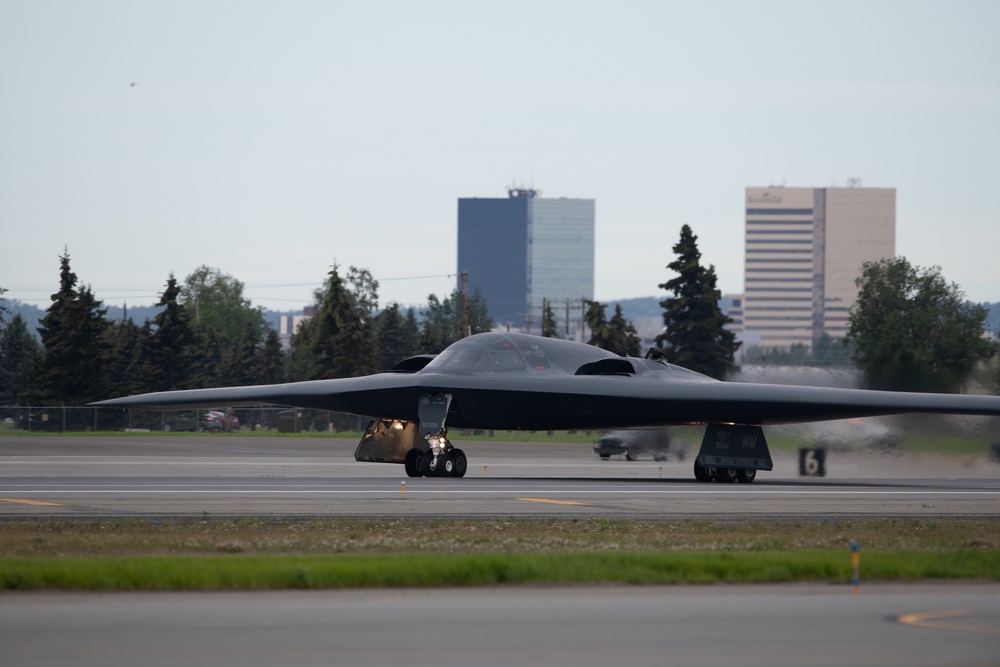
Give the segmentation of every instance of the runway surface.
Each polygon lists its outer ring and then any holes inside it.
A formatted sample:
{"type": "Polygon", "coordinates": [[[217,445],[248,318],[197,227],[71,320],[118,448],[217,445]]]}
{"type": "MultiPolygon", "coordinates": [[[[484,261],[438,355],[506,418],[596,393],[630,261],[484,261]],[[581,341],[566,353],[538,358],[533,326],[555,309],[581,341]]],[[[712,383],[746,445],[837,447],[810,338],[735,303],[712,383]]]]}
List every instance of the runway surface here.
{"type": "Polygon", "coordinates": [[[904,455],[875,457],[829,452],[826,478],[800,478],[794,453],[775,453],[775,471],[760,473],[755,484],[695,483],[691,460],[644,461],[600,460],[588,445],[458,442],[470,459],[465,479],[407,478],[401,465],[354,462],[355,441],[339,439],[165,436],[77,437],[28,437],[0,436],[0,517],[60,517],[305,516],[437,516],[441,517],[546,516],[614,517],[755,516],[1000,516],[1000,467],[985,456],[925,457],[904,455]]]}
{"type": "MultiPolygon", "coordinates": [[[[4,664],[32,666],[199,665],[483,665],[538,664],[580,667],[615,665],[1000,665],[1000,586],[993,584],[866,586],[856,596],[849,585],[586,587],[322,591],[250,593],[0,594],[0,640],[4,664]]],[[[1000,516],[1000,466],[983,457],[867,457],[830,453],[825,479],[800,479],[794,454],[776,454],[775,470],[749,485],[694,482],[690,461],[600,461],[589,445],[461,442],[471,462],[465,479],[406,479],[402,466],[354,462],[354,441],[329,439],[226,437],[22,437],[0,436],[0,520],[47,518],[152,518],[259,515],[289,518],[335,516],[531,517],[703,517],[724,520],[758,517],[1000,516]]]]}
{"type": "Polygon", "coordinates": [[[849,587],[800,586],[512,588],[481,590],[341,591],[255,593],[74,595],[0,595],[0,638],[4,664],[28,666],[207,665],[311,665],[504,666],[513,664],[590,666],[627,665],[668,665],[687,666],[760,665],[993,666],[1000,660],[1000,586],[882,586],[853,595],[849,587]]]}

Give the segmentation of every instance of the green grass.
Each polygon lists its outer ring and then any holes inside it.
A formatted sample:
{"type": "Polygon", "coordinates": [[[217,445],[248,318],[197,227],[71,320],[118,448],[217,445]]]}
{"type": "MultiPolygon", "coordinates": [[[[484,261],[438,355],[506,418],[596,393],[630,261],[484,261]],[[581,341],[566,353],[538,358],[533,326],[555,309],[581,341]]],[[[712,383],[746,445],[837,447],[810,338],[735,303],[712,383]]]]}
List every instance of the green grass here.
{"type": "Polygon", "coordinates": [[[605,584],[742,583],[809,581],[839,584],[851,581],[850,542],[856,539],[861,546],[861,578],[864,582],[945,579],[1000,581],[1000,519],[886,519],[826,521],[755,520],[734,522],[694,520],[658,521],[546,519],[450,520],[403,519],[264,520],[249,517],[235,520],[169,521],[7,521],[0,523],[0,590],[193,590],[382,587],[605,584]]]}
{"type": "MultiPolygon", "coordinates": [[[[547,553],[366,556],[244,556],[20,558],[0,558],[0,590],[79,590],[102,591],[159,590],[252,590],[322,588],[604,584],[628,584],[632,585],[815,582],[842,584],[851,581],[851,565],[847,553],[811,550],[791,552],[717,553],[691,552],[657,553],[547,553]]],[[[958,549],[941,551],[892,551],[864,554],[860,570],[865,581],[904,581],[946,579],[1000,581],[1000,553],[958,549]]]]}

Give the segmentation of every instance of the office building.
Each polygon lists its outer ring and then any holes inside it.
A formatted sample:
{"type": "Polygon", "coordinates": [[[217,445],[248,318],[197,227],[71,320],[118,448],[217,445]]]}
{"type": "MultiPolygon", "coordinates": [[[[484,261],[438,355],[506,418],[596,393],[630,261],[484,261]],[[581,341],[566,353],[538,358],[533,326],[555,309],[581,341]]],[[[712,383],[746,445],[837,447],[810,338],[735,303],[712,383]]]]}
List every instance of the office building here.
{"type": "Polygon", "coordinates": [[[561,330],[565,331],[567,310],[576,314],[569,318],[571,324],[579,320],[581,299],[592,299],[594,293],[595,203],[593,199],[543,198],[538,190],[511,187],[506,198],[462,198],[458,200],[458,273],[467,272],[469,291],[479,289],[486,300],[495,327],[540,332],[542,300],[551,302],[561,330]]]}
{"type": "Polygon", "coordinates": [[[825,188],[747,187],[745,194],[745,269],[741,337],[748,345],[756,344],[766,348],[787,347],[799,343],[810,346],[824,334],[841,339],[847,332],[849,311],[857,297],[856,281],[864,263],[895,257],[895,188],[825,188]]]}

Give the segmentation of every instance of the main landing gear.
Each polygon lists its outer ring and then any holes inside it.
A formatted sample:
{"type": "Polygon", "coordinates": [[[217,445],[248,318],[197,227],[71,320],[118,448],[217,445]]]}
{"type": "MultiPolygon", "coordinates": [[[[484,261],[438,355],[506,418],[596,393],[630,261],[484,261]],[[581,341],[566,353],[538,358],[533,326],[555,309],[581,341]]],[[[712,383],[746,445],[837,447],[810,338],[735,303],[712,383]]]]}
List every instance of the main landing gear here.
{"type": "Polygon", "coordinates": [[[772,470],[773,465],[764,434],[759,425],[707,424],[705,433],[699,453],[694,464],[694,475],[697,482],[751,483],[756,479],[757,470],[772,470]]]}
{"type": "Polygon", "coordinates": [[[427,451],[417,448],[413,448],[408,451],[404,462],[405,471],[409,477],[464,477],[468,467],[468,460],[463,450],[454,447],[442,436],[438,436],[439,440],[443,441],[443,447],[433,447],[427,451]]]}
{"type": "Polygon", "coordinates": [[[718,468],[720,467],[703,466],[696,461],[694,465],[694,473],[695,479],[699,482],[707,482],[716,481],[722,483],[731,483],[735,482],[748,483],[752,483],[756,477],[756,469],[718,468]]]}
{"type": "Polygon", "coordinates": [[[355,452],[355,460],[362,461],[404,464],[406,474],[410,477],[464,477],[468,468],[468,461],[464,452],[448,442],[445,422],[452,399],[451,394],[424,394],[419,399],[417,421],[409,421],[373,419],[355,452]]]}

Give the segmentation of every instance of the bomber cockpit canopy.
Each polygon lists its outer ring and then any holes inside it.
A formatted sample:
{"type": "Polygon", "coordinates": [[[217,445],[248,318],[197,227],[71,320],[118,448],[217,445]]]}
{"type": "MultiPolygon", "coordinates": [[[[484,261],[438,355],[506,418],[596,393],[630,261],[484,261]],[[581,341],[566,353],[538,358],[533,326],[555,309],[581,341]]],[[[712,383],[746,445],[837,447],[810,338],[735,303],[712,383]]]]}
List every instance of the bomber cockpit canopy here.
{"type": "Polygon", "coordinates": [[[484,333],[468,337],[453,344],[436,357],[426,366],[426,370],[442,372],[490,373],[514,371],[527,371],[533,373],[558,373],[572,375],[583,365],[604,359],[621,358],[615,354],[590,345],[568,341],[514,333],[484,333]]]}

